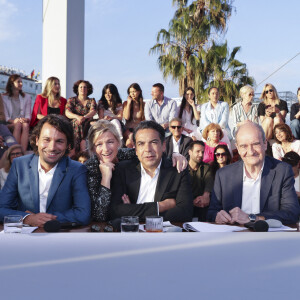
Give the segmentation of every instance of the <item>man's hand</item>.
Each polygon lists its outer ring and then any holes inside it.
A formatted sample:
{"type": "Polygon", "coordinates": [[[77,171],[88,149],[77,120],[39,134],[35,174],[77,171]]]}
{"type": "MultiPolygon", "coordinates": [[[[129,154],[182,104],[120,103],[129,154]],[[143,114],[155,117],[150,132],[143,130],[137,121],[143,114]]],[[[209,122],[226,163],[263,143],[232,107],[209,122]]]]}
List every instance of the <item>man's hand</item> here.
{"type": "Polygon", "coordinates": [[[218,224],[224,224],[231,223],[232,220],[230,215],[224,210],[222,210],[218,212],[216,216],[215,222],[218,224]]]}
{"type": "Polygon", "coordinates": [[[196,206],[201,208],[209,206],[210,200],[210,193],[206,192],[201,196],[199,196],[195,198],[193,202],[194,206],[196,206]]]}
{"type": "Polygon", "coordinates": [[[43,227],[46,222],[48,221],[55,220],[57,217],[54,215],[46,213],[40,213],[34,214],[32,213],[26,217],[23,221],[24,224],[29,224],[27,225],[34,226],[43,227]]]}
{"type": "Polygon", "coordinates": [[[158,202],[159,206],[159,213],[161,213],[173,208],[176,206],[176,202],[175,199],[171,198],[172,199],[166,199],[160,202],[158,202]]]}
{"type": "Polygon", "coordinates": [[[231,222],[232,224],[236,222],[242,225],[249,222],[249,219],[248,214],[247,214],[240,209],[239,207],[236,207],[229,211],[229,212],[231,216],[231,222]]]}
{"type": "Polygon", "coordinates": [[[128,196],[129,195],[124,194],[122,197],[123,203],[126,204],[131,204],[130,200],[128,196]]]}
{"type": "Polygon", "coordinates": [[[167,129],[169,127],[169,123],[164,123],[160,125],[165,129],[167,129]]]}
{"type": "Polygon", "coordinates": [[[176,167],[178,172],[179,173],[186,169],[188,162],[186,158],[182,155],[178,153],[173,153],[172,155],[172,159],[173,167],[177,166],[176,167]]]}

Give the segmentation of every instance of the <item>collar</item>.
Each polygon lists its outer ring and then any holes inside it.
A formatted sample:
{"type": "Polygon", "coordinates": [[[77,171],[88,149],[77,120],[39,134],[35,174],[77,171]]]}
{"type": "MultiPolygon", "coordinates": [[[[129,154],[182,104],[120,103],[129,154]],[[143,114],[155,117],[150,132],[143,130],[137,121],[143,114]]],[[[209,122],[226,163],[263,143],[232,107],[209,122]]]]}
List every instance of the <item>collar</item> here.
{"type": "Polygon", "coordinates": [[[38,171],[39,173],[42,172],[46,173],[46,174],[53,175],[57,167],[58,163],[52,168],[47,172],[47,173],[45,172],[40,163],[40,156],[38,159],[38,171]]]}
{"type": "Polygon", "coordinates": [[[180,139],[176,142],[176,139],[175,141],[174,136],[172,136],[172,139],[173,143],[177,144],[179,147],[182,137],[181,135],[180,139]]]}
{"type": "Polygon", "coordinates": [[[261,177],[263,170],[265,162],[266,161],[264,161],[261,169],[256,179],[249,178],[246,174],[245,164],[243,164],[243,182],[245,182],[247,180],[251,180],[255,181],[259,179],[261,177]]]}
{"type": "MultiPolygon", "coordinates": [[[[150,176],[149,175],[144,168],[142,164],[143,163],[140,163],[141,169],[141,173],[142,175],[146,175],[150,176]]],[[[159,164],[157,168],[155,169],[155,173],[153,178],[155,177],[160,170],[161,165],[162,161],[162,159],[161,159],[159,164]]]]}

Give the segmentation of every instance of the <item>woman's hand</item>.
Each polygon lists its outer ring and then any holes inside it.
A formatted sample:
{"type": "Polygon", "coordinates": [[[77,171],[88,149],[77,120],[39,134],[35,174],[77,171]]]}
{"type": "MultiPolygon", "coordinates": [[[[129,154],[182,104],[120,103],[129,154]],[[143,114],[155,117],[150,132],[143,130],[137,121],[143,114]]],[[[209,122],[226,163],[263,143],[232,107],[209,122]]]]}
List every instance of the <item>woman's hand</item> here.
{"type": "Polygon", "coordinates": [[[110,162],[105,162],[107,163],[100,162],[99,167],[100,171],[102,176],[101,185],[106,187],[110,189],[110,184],[112,176],[112,171],[114,170],[115,166],[115,164],[110,162]]]}
{"type": "Polygon", "coordinates": [[[76,120],[78,125],[82,124],[84,122],[85,118],[86,117],[77,115],[76,120]]]}
{"type": "Polygon", "coordinates": [[[21,118],[17,118],[13,120],[14,125],[15,124],[20,123],[22,123],[21,120],[21,118]]]}
{"type": "Polygon", "coordinates": [[[105,116],[104,119],[105,120],[111,121],[113,118],[109,116],[105,116]]]}
{"type": "Polygon", "coordinates": [[[177,166],[176,167],[178,172],[179,173],[186,169],[186,168],[188,164],[187,159],[182,155],[178,153],[173,153],[172,156],[173,167],[177,166]]]}

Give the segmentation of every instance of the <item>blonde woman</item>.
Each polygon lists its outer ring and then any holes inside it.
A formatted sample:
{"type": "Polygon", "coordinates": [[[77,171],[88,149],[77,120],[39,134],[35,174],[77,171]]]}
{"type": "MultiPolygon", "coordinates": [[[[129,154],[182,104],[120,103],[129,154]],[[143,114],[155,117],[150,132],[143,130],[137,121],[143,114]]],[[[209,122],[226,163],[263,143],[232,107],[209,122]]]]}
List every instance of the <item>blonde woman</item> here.
{"type": "Polygon", "coordinates": [[[56,77],[49,77],[47,80],[42,94],[37,95],[33,109],[31,118],[30,127],[35,127],[38,121],[49,114],[57,114],[64,115],[65,113],[66,99],[60,96],[61,88],[59,79],[56,77]]]}
{"type": "Polygon", "coordinates": [[[261,125],[266,135],[266,139],[269,140],[273,138],[273,130],[274,126],[281,123],[285,123],[285,118],[288,112],[287,102],[279,99],[278,94],[275,87],[271,84],[267,83],[264,87],[262,93],[260,97],[263,101],[259,104],[258,109],[258,115],[260,119],[261,125]]]}
{"type": "Polygon", "coordinates": [[[259,123],[257,106],[253,105],[254,91],[254,89],[249,85],[244,85],[240,90],[240,96],[242,99],[242,101],[235,104],[233,107],[231,112],[232,116],[232,135],[235,136],[236,131],[239,126],[243,125],[246,121],[251,121],[258,124],[259,123]]]}
{"type": "Polygon", "coordinates": [[[17,144],[13,145],[5,152],[5,154],[4,167],[0,169],[0,189],[2,189],[5,183],[12,164],[13,160],[17,157],[23,156],[24,154],[21,145],[17,144]]]}
{"type": "Polygon", "coordinates": [[[21,76],[17,74],[14,74],[9,77],[6,87],[6,93],[2,94],[2,96],[4,107],[4,112],[8,128],[13,132],[13,135],[17,142],[17,143],[21,144],[23,150],[26,151],[28,145],[29,133],[29,127],[31,107],[31,97],[27,94],[22,91],[23,84],[21,76]]]}

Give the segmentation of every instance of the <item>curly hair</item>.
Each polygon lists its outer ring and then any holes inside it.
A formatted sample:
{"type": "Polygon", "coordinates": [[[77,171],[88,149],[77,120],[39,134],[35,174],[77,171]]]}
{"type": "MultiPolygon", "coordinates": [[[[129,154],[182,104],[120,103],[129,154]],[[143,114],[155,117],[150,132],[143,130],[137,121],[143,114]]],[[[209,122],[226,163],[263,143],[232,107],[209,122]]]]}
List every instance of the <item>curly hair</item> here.
{"type": "Polygon", "coordinates": [[[222,139],[224,135],[222,129],[219,124],[214,123],[210,123],[208,126],[207,125],[203,131],[202,135],[205,140],[207,140],[209,131],[214,130],[215,130],[219,131],[220,135],[220,140],[222,139]]]}
{"type": "Polygon", "coordinates": [[[93,88],[92,84],[88,81],[84,80],[79,80],[75,82],[73,86],[73,92],[78,96],[79,92],[78,94],[78,88],[81,83],[85,83],[87,86],[87,96],[91,95],[93,92],[93,88]]]}
{"type": "Polygon", "coordinates": [[[109,107],[108,101],[106,100],[105,95],[106,91],[109,90],[112,95],[111,101],[112,105],[111,108],[113,113],[116,115],[117,113],[116,109],[118,104],[122,104],[122,101],[117,88],[114,84],[110,83],[104,86],[102,90],[102,95],[99,101],[98,102],[98,111],[103,105],[103,107],[106,111],[109,107]]]}

